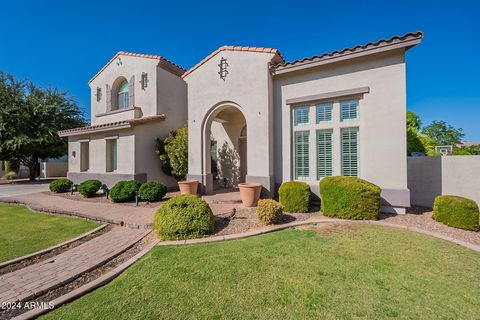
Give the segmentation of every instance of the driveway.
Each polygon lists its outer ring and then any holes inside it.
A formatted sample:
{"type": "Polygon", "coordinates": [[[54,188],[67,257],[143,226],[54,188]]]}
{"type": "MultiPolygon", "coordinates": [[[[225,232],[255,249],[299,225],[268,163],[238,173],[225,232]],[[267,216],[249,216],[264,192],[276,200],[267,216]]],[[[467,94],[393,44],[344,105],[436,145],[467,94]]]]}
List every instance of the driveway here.
{"type": "Polygon", "coordinates": [[[39,181],[41,182],[34,182],[27,181],[23,182],[20,182],[12,184],[0,184],[0,198],[5,197],[24,195],[29,194],[43,192],[49,190],[49,182],[39,181]]]}

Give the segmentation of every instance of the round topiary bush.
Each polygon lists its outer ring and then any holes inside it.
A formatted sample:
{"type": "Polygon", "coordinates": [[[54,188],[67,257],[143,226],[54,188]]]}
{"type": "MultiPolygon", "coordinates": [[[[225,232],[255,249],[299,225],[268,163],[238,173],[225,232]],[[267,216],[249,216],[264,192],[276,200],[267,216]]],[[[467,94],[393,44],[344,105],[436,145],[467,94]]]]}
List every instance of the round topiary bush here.
{"type": "Polygon", "coordinates": [[[101,188],[102,184],[99,180],[91,179],[93,180],[87,180],[81,183],[78,187],[78,192],[83,195],[83,196],[88,198],[93,197],[96,195],[100,188],[101,188]]]}
{"type": "Polygon", "coordinates": [[[311,194],[309,185],[307,183],[294,181],[283,182],[279,189],[279,202],[283,205],[285,212],[296,213],[304,213],[309,212],[310,208],[310,198],[311,194]]]}
{"type": "Polygon", "coordinates": [[[74,183],[70,180],[66,178],[61,178],[63,179],[58,179],[51,182],[49,186],[50,191],[57,193],[64,193],[70,191],[73,184],[74,183]]]}
{"type": "Polygon", "coordinates": [[[123,202],[133,201],[135,198],[135,194],[139,189],[142,184],[137,181],[133,180],[125,181],[120,181],[114,185],[114,187],[110,190],[109,195],[111,200],[116,203],[123,202]]]}
{"type": "Polygon", "coordinates": [[[256,210],[258,218],[264,223],[268,225],[269,224],[275,224],[281,222],[283,216],[283,212],[284,208],[283,205],[276,201],[271,199],[262,199],[258,201],[257,209],[256,210]]]}
{"type": "Polygon", "coordinates": [[[151,182],[146,182],[142,184],[139,190],[139,195],[141,200],[144,201],[151,201],[149,202],[157,201],[161,200],[165,195],[167,191],[167,190],[166,186],[159,182],[155,181],[149,181],[151,182]]]}
{"type": "Polygon", "coordinates": [[[437,196],[434,202],[434,210],[432,218],[437,221],[449,226],[462,229],[474,231],[480,230],[479,221],[479,208],[475,201],[463,197],[447,195],[437,196]]]}
{"type": "Polygon", "coordinates": [[[320,183],[321,210],[325,216],[358,220],[377,219],[380,213],[381,188],[374,184],[364,180],[354,177],[336,176],[323,178],[320,183]]]}
{"type": "Polygon", "coordinates": [[[161,240],[169,240],[188,239],[202,237],[213,232],[215,223],[213,214],[209,206],[206,201],[194,195],[178,195],[165,202],[159,209],[154,220],[154,227],[158,235],[161,240]]]}

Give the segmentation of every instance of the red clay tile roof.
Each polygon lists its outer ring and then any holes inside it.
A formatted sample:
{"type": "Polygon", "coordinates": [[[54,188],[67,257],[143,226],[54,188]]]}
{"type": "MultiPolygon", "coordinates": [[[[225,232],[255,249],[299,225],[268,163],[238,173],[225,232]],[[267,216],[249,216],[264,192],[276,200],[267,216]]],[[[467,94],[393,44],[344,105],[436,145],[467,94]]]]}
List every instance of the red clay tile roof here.
{"type": "Polygon", "coordinates": [[[132,126],[150,122],[162,120],[165,120],[165,114],[160,115],[148,116],[140,118],[131,119],[96,125],[92,125],[81,127],[66,130],[58,131],[58,136],[65,136],[85,133],[83,132],[95,131],[99,129],[114,129],[118,127],[130,127],[132,126]]]}
{"type": "Polygon", "coordinates": [[[388,39],[381,39],[375,42],[370,42],[366,44],[362,45],[357,45],[353,47],[344,49],[339,51],[334,51],[329,53],[325,53],[321,55],[316,55],[309,57],[288,62],[279,63],[273,66],[273,68],[282,68],[280,67],[299,65],[312,62],[324,60],[361,52],[398,43],[407,42],[413,40],[421,40],[424,35],[421,31],[407,33],[399,36],[394,36],[388,39]]]}
{"type": "Polygon", "coordinates": [[[182,77],[183,78],[204,64],[210,59],[217,54],[222,51],[244,51],[251,52],[268,53],[272,53],[277,55],[272,60],[277,63],[284,62],[284,58],[283,57],[278,49],[270,48],[255,47],[241,46],[222,46],[210,54],[198,63],[183,74],[182,77]]]}
{"type": "Polygon", "coordinates": [[[163,57],[162,56],[145,54],[134,53],[119,51],[115,56],[110,59],[108,63],[103,66],[89,81],[88,83],[90,83],[112,63],[117,57],[121,55],[126,56],[138,57],[150,59],[155,59],[163,62],[170,66],[173,70],[178,72],[175,72],[179,75],[183,74],[186,70],[182,67],[163,57]]]}

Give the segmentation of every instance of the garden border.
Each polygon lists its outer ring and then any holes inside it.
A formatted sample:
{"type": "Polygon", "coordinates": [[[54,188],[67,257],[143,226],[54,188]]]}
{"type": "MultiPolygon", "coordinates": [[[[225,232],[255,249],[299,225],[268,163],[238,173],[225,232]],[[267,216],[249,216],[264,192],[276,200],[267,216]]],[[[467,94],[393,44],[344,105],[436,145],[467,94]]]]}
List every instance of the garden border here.
{"type": "Polygon", "coordinates": [[[23,260],[31,258],[48,253],[56,249],[82,239],[94,233],[104,229],[104,228],[108,226],[108,224],[103,224],[98,227],[83,234],[72,239],[65,241],[61,243],[36,252],[19,257],[0,263],[0,268],[3,268],[12,264],[14,264],[23,261],[23,260]]]}

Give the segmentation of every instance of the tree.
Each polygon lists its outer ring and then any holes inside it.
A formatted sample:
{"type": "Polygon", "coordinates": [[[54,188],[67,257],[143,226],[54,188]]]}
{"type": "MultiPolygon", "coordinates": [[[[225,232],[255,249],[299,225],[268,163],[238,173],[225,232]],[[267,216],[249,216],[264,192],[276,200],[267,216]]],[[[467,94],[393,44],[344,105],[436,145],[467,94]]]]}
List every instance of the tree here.
{"type": "Polygon", "coordinates": [[[186,126],[178,130],[171,132],[166,138],[158,138],[156,141],[156,151],[162,163],[162,170],[168,175],[172,176],[177,180],[185,179],[188,172],[188,128],[186,126]]]}
{"type": "Polygon", "coordinates": [[[29,168],[29,174],[30,180],[34,180],[37,175],[38,158],[57,158],[67,153],[67,140],[58,136],[57,131],[85,125],[83,113],[72,98],[66,92],[60,92],[56,89],[42,89],[27,81],[16,81],[13,76],[0,72],[0,160],[7,160],[16,159],[29,168]]]}
{"type": "Polygon", "coordinates": [[[422,133],[432,138],[437,141],[439,145],[453,145],[461,143],[462,139],[465,135],[462,128],[456,128],[448,124],[444,121],[432,121],[431,124],[423,128],[422,133]]]}

